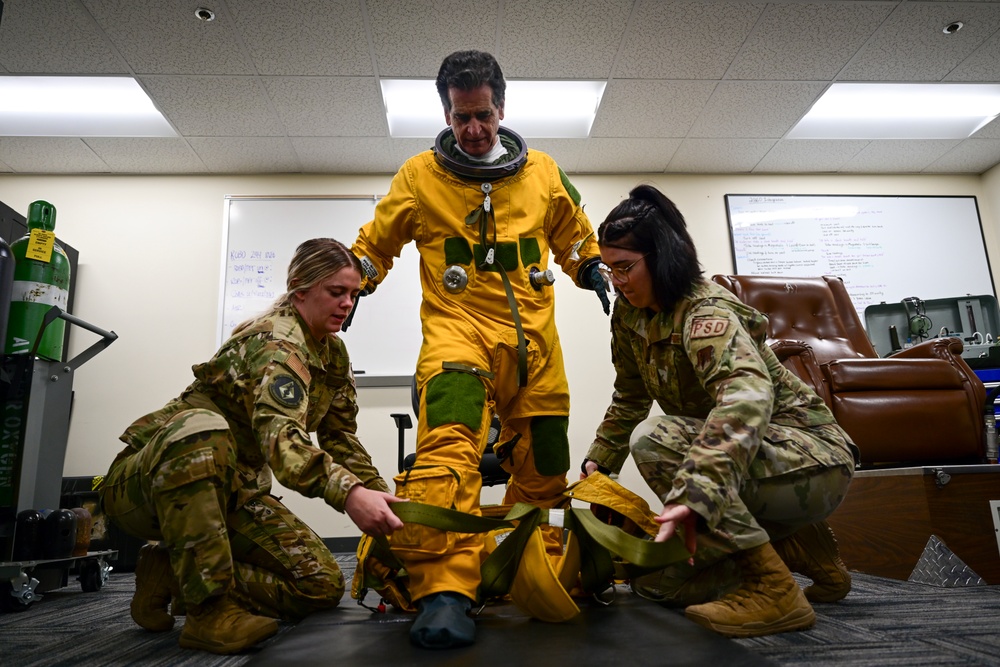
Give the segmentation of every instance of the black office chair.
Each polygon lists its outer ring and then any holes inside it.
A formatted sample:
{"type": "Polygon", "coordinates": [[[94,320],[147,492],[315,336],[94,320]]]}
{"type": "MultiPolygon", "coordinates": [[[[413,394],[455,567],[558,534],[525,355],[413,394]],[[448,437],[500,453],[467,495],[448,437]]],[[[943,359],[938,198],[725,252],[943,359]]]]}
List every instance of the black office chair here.
{"type": "MultiPolygon", "coordinates": [[[[493,415],[489,430],[486,448],[479,466],[483,486],[490,486],[506,484],[511,474],[502,468],[499,459],[494,451],[494,446],[499,438],[501,427],[499,416],[493,415]]],[[[391,413],[398,431],[398,473],[412,468],[416,460],[416,453],[404,454],[405,431],[414,427],[409,413],[391,413]]],[[[411,380],[411,403],[415,415],[419,414],[419,394],[417,388],[415,375],[411,380]]]]}

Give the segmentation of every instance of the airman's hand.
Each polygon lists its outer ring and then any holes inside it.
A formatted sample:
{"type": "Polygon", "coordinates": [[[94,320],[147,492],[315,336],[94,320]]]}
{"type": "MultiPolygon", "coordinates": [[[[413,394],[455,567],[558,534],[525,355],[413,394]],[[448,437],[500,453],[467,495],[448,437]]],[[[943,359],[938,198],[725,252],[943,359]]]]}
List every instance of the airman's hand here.
{"type": "MultiPolygon", "coordinates": [[[[667,504],[660,515],[653,519],[661,524],[657,535],[653,540],[657,542],[663,542],[669,539],[675,534],[678,525],[683,525],[685,546],[692,555],[696,552],[696,532],[698,515],[687,506],[675,504],[667,504]]],[[[693,562],[693,558],[688,561],[693,562]]]]}
{"type": "Polygon", "coordinates": [[[405,502],[405,500],[385,492],[368,489],[359,483],[349,491],[345,505],[345,511],[351,519],[364,533],[374,536],[387,535],[403,527],[403,521],[391,511],[389,505],[396,502],[405,502]]]}

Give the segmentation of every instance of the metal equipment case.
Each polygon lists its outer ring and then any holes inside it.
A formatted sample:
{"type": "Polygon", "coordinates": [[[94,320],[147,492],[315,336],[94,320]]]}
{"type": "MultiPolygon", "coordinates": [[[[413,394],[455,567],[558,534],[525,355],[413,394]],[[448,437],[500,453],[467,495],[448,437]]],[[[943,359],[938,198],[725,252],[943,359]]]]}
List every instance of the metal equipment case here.
{"type": "Polygon", "coordinates": [[[930,338],[950,336],[960,338],[964,345],[962,356],[971,368],[1000,368],[1000,313],[997,300],[993,295],[967,295],[960,297],[924,300],[915,297],[893,304],[884,303],[868,306],[864,313],[868,335],[880,356],[887,357],[895,351],[892,336],[894,330],[900,347],[905,345],[908,338],[914,345],[930,338]]]}

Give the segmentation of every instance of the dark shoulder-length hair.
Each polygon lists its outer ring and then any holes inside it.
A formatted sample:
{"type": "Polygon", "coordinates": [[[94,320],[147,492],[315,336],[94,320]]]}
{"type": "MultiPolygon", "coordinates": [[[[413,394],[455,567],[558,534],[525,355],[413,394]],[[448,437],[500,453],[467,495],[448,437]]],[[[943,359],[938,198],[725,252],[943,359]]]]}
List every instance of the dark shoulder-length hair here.
{"type": "Polygon", "coordinates": [[[631,190],[628,197],[613,209],[598,229],[598,242],[601,247],[613,247],[646,254],[645,260],[652,279],[654,297],[663,312],[671,311],[678,300],[691,293],[694,285],[702,278],[703,273],[692,238],[688,232],[685,219],[672,201],[652,185],[639,185],[631,190]]]}

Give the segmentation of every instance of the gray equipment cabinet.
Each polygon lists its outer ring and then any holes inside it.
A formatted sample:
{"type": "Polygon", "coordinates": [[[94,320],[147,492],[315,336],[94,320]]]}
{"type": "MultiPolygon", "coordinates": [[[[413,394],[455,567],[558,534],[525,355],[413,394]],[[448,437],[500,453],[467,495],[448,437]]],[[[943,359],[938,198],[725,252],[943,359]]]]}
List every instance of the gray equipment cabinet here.
{"type": "Polygon", "coordinates": [[[13,561],[18,511],[29,510],[59,509],[63,470],[69,430],[73,377],[77,369],[117,339],[117,334],[103,330],[53,306],[45,315],[36,344],[45,328],[58,317],[97,334],[102,338],[70,361],[52,361],[35,357],[35,353],[0,356],[0,608],[17,611],[39,598],[42,591],[65,586],[69,570],[78,570],[83,590],[99,590],[111,570],[105,559],[114,558],[115,550],[100,551],[70,558],[13,561]]]}

